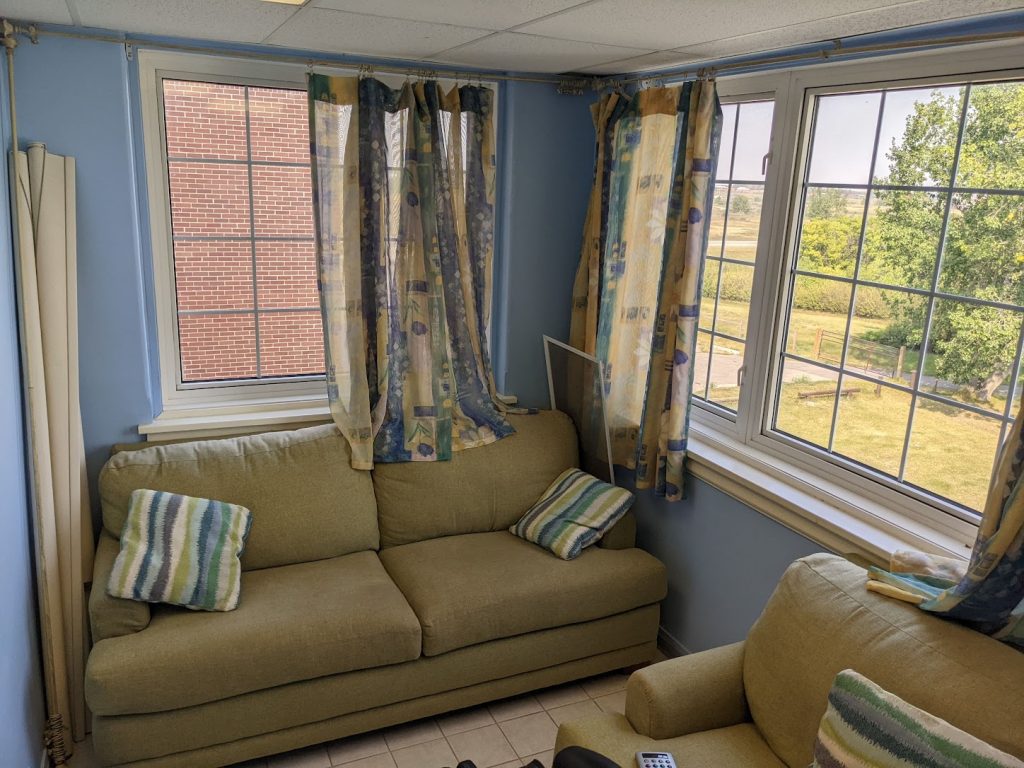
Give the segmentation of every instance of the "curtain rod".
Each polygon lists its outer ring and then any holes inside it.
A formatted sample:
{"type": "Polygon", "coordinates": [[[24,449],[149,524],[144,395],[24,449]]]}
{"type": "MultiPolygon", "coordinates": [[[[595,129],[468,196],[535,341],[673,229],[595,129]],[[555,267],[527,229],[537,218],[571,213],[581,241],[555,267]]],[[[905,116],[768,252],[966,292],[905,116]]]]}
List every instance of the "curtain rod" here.
{"type": "Polygon", "coordinates": [[[593,86],[597,79],[588,76],[562,77],[557,75],[541,76],[512,75],[478,70],[465,70],[443,65],[406,66],[374,63],[367,61],[349,61],[298,54],[228,49],[209,45],[155,41],[124,35],[70,31],[41,28],[35,24],[3,21],[11,25],[14,33],[26,36],[36,45],[40,36],[90,40],[114,43],[137,48],[152,48],[286,63],[303,64],[310,68],[316,67],[350,69],[369,74],[377,72],[390,74],[409,75],[426,78],[443,77],[456,80],[479,81],[488,80],[538,83],[556,85],[560,93],[582,94],[585,90],[593,86]]]}
{"type": "Polygon", "coordinates": [[[940,37],[889,43],[881,43],[856,46],[844,46],[840,37],[831,41],[833,48],[794,54],[771,55],[713,66],[706,66],[673,72],[654,73],[623,78],[609,78],[602,81],[605,86],[613,86],[654,81],[682,80],[700,77],[712,77],[723,72],[753,68],[770,64],[780,64],[819,60],[828,61],[841,57],[880,52],[910,51],[921,48],[946,47],[1012,39],[1024,37],[1024,30],[1013,30],[1004,32],[978,33],[969,35],[940,37]]]}

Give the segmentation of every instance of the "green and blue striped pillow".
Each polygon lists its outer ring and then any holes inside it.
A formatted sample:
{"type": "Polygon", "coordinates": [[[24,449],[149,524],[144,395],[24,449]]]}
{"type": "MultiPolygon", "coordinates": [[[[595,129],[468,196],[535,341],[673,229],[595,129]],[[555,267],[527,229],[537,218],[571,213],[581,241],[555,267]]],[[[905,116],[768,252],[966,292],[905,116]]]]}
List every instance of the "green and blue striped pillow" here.
{"type": "Polygon", "coordinates": [[[570,560],[578,556],[584,548],[595,543],[627,512],[633,501],[632,493],[600,480],[578,469],[569,469],[562,473],[518,522],[509,529],[514,535],[546,548],[564,560],[570,560]]]}
{"type": "Polygon", "coordinates": [[[829,695],[828,707],[820,725],[814,749],[814,768],[1024,768],[1023,762],[994,748],[944,721],[910,705],[852,670],[844,670],[837,675],[829,695]]]}
{"type": "Polygon", "coordinates": [[[120,550],[109,579],[107,591],[111,596],[140,601],[175,604],[196,610],[229,611],[236,608],[239,600],[241,567],[240,559],[251,524],[251,512],[244,507],[219,501],[141,488],[132,492],[128,514],[121,537],[120,550]]]}

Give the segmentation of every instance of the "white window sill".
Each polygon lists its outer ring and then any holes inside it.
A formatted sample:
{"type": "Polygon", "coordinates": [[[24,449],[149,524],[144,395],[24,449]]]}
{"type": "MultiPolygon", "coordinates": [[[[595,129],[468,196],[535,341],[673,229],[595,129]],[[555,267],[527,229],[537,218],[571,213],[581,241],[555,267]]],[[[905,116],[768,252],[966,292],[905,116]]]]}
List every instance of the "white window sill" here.
{"type": "Polygon", "coordinates": [[[198,408],[165,409],[154,421],[138,426],[139,433],[148,441],[157,442],[162,441],[234,436],[278,429],[296,429],[330,421],[330,412],[326,400],[322,398],[318,400],[307,400],[292,404],[282,403],[251,405],[235,404],[198,408]]]}
{"type": "Polygon", "coordinates": [[[933,524],[890,507],[875,499],[820,476],[812,475],[802,468],[730,437],[694,420],[691,424],[687,465],[691,474],[800,534],[840,554],[857,556],[873,564],[888,567],[891,552],[901,549],[924,551],[949,557],[968,559],[977,529],[962,521],[950,520],[948,525],[933,524]]]}

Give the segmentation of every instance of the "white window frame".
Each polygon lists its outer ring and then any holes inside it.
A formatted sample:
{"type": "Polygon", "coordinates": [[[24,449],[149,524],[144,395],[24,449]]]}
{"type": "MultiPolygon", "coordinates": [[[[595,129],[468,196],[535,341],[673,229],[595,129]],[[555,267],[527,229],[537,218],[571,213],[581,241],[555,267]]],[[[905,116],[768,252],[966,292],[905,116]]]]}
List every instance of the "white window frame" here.
{"type": "Polygon", "coordinates": [[[788,266],[795,244],[801,173],[810,138],[809,111],[816,93],[931,82],[938,77],[965,82],[1024,76],[1020,57],[1009,42],[894,55],[856,62],[833,62],[785,71],[719,77],[718,86],[722,102],[775,98],[775,107],[744,359],[744,381],[736,414],[695,397],[691,430],[690,468],[694,474],[803,534],[839,552],[855,554],[871,562],[886,563],[893,550],[907,547],[965,559],[977,534],[977,519],[954,504],[907,487],[852,461],[819,452],[799,440],[770,430],[775,397],[774,368],[780,356],[788,298],[788,266]]]}
{"type": "MultiPolygon", "coordinates": [[[[286,381],[245,380],[183,383],[181,375],[167,157],[162,92],[162,79],[179,79],[306,90],[307,64],[156,50],[138,51],[143,142],[150,226],[156,330],[159,365],[162,409],[153,421],[137,427],[148,440],[218,436],[244,433],[264,428],[289,428],[327,421],[330,416],[323,375],[302,376],[286,381]]],[[[318,66],[317,70],[342,75],[354,75],[358,71],[350,67],[326,68],[318,66]]],[[[379,75],[379,79],[396,86],[404,81],[403,75],[379,75]]],[[[455,84],[453,80],[438,78],[446,87],[455,84]]],[[[495,126],[499,115],[495,104],[495,126]]],[[[480,81],[495,85],[485,78],[480,81]]]]}

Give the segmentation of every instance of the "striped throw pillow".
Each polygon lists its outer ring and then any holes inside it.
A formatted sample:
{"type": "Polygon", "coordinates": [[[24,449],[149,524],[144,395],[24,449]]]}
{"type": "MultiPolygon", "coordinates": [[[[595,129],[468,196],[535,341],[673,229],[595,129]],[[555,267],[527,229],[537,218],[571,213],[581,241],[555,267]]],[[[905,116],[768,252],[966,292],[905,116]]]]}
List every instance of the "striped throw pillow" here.
{"type": "Polygon", "coordinates": [[[844,670],[837,675],[828,698],[828,707],[820,725],[814,749],[813,768],[1024,768],[1023,762],[990,746],[944,721],[910,705],[852,670],[844,670]]]}
{"type": "Polygon", "coordinates": [[[546,548],[564,560],[570,560],[578,556],[584,548],[597,542],[607,530],[620,520],[632,504],[633,496],[630,492],[600,480],[578,469],[569,469],[562,473],[523,517],[508,530],[517,536],[546,548]]]}
{"type": "Polygon", "coordinates": [[[111,596],[141,601],[167,603],[196,610],[229,611],[236,608],[239,600],[241,566],[240,559],[251,523],[251,513],[245,507],[218,501],[141,488],[132,493],[128,514],[121,537],[120,548],[106,589],[111,596]]]}

